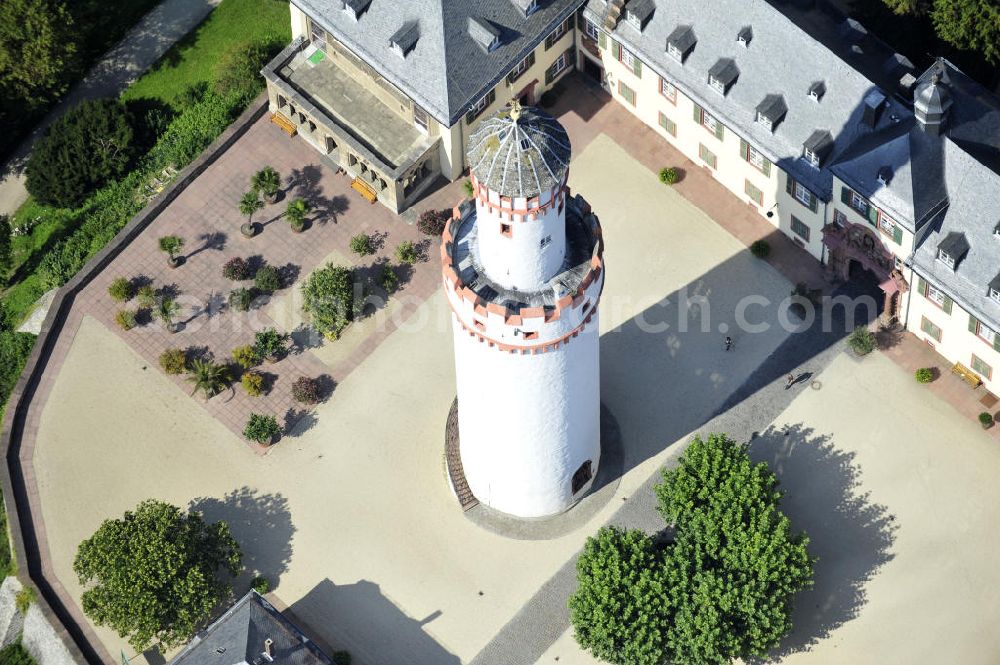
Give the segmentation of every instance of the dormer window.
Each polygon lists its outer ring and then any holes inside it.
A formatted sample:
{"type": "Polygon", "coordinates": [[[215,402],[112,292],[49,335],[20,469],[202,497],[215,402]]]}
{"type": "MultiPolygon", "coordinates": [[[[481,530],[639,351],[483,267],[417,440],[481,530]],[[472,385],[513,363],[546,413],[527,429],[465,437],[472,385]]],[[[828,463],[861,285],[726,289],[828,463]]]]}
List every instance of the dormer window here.
{"type": "Polygon", "coordinates": [[[402,26],[389,40],[390,46],[395,53],[401,57],[405,58],[417,43],[419,36],[419,27],[417,21],[409,21],[402,26]]]}
{"type": "Polygon", "coordinates": [[[709,71],[708,78],[708,82],[711,87],[722,95],[726,94],[739,75],[739,71],[734,61],[728,58],[721,58],[709,71]]]}
{"type": "Polygon", "coordinates": [[[937,259],[950,268],[953,269],[955,268],[955,259],[952,255],[947,252],[943,250],[939,249],[937,255],[937,259]]]}
{"type": "Polygon", "coordinates": [[[500,31],[488,21],[472,16],[468,17],[468,34],[485,52],[490,52],[496,49],[500,44],[500,31]]]}
{"type": "Polygon", "coordinates": [[[995,301],[1000,302],[1000,289],[991,287],[989,294],[991,298],[995,301]]]}
{"type": "Polygon", "coordinates": [[[892,171],[891,167],[887,166],[882,166],[877,173],[877,179],[880,184],[884,186],[888,186],[892,178],[892,171]]]}
{"type": "Polygon", "coordinates": [[[814,167],[819,168],[824,158],[826,157],[833,145],[833,140],[832,136],[829,132],[822,130],[818,130],[813,132],[803,145],[803,157],[814,167]]]}
{"type": "Polygon", "coordinates": [[[787,112],[787,106],[782,96],[775,94],[769,94],[764,99],[756,108],[756,121],[772,132],[783,119],[787,112]]]}
{"type": "Polygon", "coordinates": [[[822,81],[816,81],[808,88],[808,94],[809,98],[816,102],[819,102],[825,94],[825,83],[822,81]]]}
{"type": "Polygon", "coordinates": [[[655,8],[654,0],[630,0],[625,8],[625,22],[640,32],[644,29],[655,8]]]}
{"type": "Polygon", "coordinates": [[[1000,238],[1000,223],[998,223],[993,232],[994,237],[1000,238]]]}
{"type": "Polygon", "coordinates": [[[668,54],[679,62],[683,63],[694,48],[697,40],[693,30],[691,26],[681,25],[676,28],[667,38],[666,43],[666,49],[668,54]]]}
{"type": "Polygon", "coordinates": [[[957,232],[951,232],[937,245],[937,260],[953,270],[955,270],[969,249],[969,245],[963,233],[957,232]]]}
{"type": "Polygon", "coordinates": [[[998,274],[990,283],[988,286],[989,297],[996,302],[1000,303],[1000,274],[998,274]]]}
{"type": "Polygon", "coordinates": [[[534,13],[538,8],[538,0],[513,0],[514,4],[519,8],[525,17],[527,17],[534,13]]]}
{"type": "Polygon", "coordinates": [[[771,120],[764,115],[758,110],[756,116],[756,121],[770,131],[773,131],[773,124],[771,120]]]}
{"type": "Polygon", "coordinates": [[[344,10],[353,20],[357,21],[366,10],[371,0],[344,0],[344,10]]]}
{"type": "Polygon", "coordinates": [[[737,36],[737,40],[739,44],[745,48],[748,47],[753,37],[752,29],[749,25],[740,30],[737,36]]]}

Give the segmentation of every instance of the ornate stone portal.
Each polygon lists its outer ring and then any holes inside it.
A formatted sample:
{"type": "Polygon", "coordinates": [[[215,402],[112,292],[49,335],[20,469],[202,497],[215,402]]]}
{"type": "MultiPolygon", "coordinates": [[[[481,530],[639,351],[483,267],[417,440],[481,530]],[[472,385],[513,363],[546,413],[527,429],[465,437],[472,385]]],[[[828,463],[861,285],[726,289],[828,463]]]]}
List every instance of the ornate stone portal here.
{"type": "Polygon", "coordinates": [[[862,225],[849,223],[845,226],[831,222],[823,230],[823,242],[829,250],[829,258],[827,264],[828,275],[835,280],[847,281],[851,279],[855,270],[865,270],[872,273],[884,295],[883,319],[890,321],[898,319],[902,294],[907,292],[909,287],[903,275],[895,266],[895,258],[884,246],[877,232],[862,225]]]}

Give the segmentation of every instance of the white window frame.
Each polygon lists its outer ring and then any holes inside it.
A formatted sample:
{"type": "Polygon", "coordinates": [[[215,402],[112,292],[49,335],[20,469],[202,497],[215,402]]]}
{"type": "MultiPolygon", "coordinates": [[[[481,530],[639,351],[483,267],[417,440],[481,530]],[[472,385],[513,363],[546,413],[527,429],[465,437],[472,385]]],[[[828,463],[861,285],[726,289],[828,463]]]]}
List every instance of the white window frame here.
{"type": "Polygon", "coordinates": [[[861,196],[858,192],[851,190],[851,202],[850,204],[853,209],[861,214],[867,215],[869,204],[865,198],[861,196]]]}
{"type": "Polygon", "coordinates": [[[976,334],[979,338],[992,345],[995,344],[995,340],[998,333],[990,327],[985,325],[981,321],[977,321],[977,327],[976,334]]]}
{"type": "Polygon", "coordinates": [[[945,302],[947,297],[944,292],[928,283],[926,285],[925,298],[936,304],[938,306],[943,308],[945,302]]]}
{"type": "Polygon", "coordinates": [[[547,40],[550,44],[554,44],[569,32],[571,17],[561,23],[549,36],[547,40]]]}
{"type": "Polygon", "coordinates": [[[634,54],[623,46],[620,46],[619,51],[619,61],[631,70],[635,70],[635,61],[636,59],[634,54]]]}
{"type": "Polygon", "coordinates": [[[660,82],[659,84],[660,94],[670,102],[676,105],[677,95],[677,90],[675,86],[667,81],[662,76],[658,78],[660,82]]]}
{"type": "Polygon", "coordinates": [[[557,76],[569,66],[569,63],[566,51],[563,51],[554,61],[550,68],[552,71],[553,79],[557,76]]]}
{"type": "Polygon", "coordinates": [[[488,93],[470,107],[470,111],[477,117],[486,109],[489,104],[489,99],[490,95],[488,93]]]}
{"type": "Polygon", "coordinates": [[[990,287],[990,292],[989,294],[991,299],[995,301],[1000,302],[1000,293],[997,289],[991,288],[990,287]]]}
{"type": "Polygon", "coordinates": [[[530,53],[515,66],[508,74],[508,80],[514,81],[518,78],[530,67],[529,62],[532,59],[533,53],[530,53]]]}
{"type": "Polygon", "coordinates": [[[973,354],[970,360],[970,368],[975,372],[989,381],[992,377],[992,366],[977,355],[973,354]],[[976,361],[987,369],[986,373],[975,367],[976,361]]]}
{"type": "Polygon", "coordinates": [[[584,19],[584,31],[586,35],[590,37],[596,41],[599,41],[600,37],[600,28],[595,24],[588,19],[584,19]]]}
{"type": "Polygon", "coordinates": [[[814,167],[818,167],[820,162],[819,155],[811,149],[804,148],[804,156],[809,163],[814,167]]]}
{"type": "Polygon", "coordinates": [[[810,190],[797,181],[794,180],[793,195],[797,201],[807,207],[811,206],[812,200],[812,194],[810,190]]]}
{"type": "Polygon", "coordinates": [[[638,16],[626,7],[626,14],[625,18],[627,23],[637,30],[641,31],[641,22],[638,16]]]}
{"type": "Polygon", "coordinates": [[[761,152],[756,149],[747,142],[747,155],[746,159],[750,164],[754,166],[759,170],[763,172],[766,159],[761,152]]]}
{"type": "Polygon", "coordinates": [[[758,111],[756,115],[756,121],[764,127],[770,131],[773,131],[773,124],[771,120],[758,111]]]}
{"type": "Polygon", "coordinates": [[[937,255],[937,259],[945,265],[954,270],[955,264],[955,259],[946,252],[939,249],[937,255]]]}
{"type": "Polygon", "coordinates": [[[709,76],[709,83],[712,88],[721,94],[725,94],[725,86],[723,82],[719,79],[713,76],[709,76]]]}
{"type": "Polygon", "coordinates": [[[893,236],[895,232],[896,224],[892,218],[886,215],[879,209],[878,220],[879,230],[885,234],[893,236]]]}
{"type": "Polygon", "coordinates": [[[418,130],[425,134],[429,133],[429,116],[423,108],[415,104],[414,105],[413,112],[414,124],[418,130]]]}
{"type": "Polygon", "coordinates": [[[702,108],[701,111],[701,120],[700,124],[706,129],[716,135],[719,122],[719,120],[702,108]]]}

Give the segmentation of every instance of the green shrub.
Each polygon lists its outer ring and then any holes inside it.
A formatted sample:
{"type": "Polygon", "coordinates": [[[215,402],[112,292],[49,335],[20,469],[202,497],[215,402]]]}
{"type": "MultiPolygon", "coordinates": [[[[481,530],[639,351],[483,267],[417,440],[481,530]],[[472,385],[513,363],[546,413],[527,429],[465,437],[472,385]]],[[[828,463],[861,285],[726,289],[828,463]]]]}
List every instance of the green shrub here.
{"type": "Polygon", "coordinates": [[[387,264],[383,266],[379,279],[382,288],[389,294],[393,293],[398,287],[399,283],[399,279],[395,270],[392,265],[387,264]]]}
{"type": "Polygon", "coordinates": [[[363,233],[351,237],[349,244],[351,251],[363,257],[376,253],[373,239],[370,235],[363,233]]]}
{"type": "Polygon", "coordinates": [[[254,91],[260,88],[263,81],[260,71],[279,50],[271,42],[245,42],[234,44],[221,55],[216,63],[213,75],[215,92],[221,95],[238,94],[247,94],[252,95],[254,91]]]}
{"type": "Polygon", "coordinates": [[[281,278],[278,269],[270,265],[266,265],[257,270],[255,277],[255,285],[258,290],[264,293],[273,293],[281,288],[281,278]]]}
{"type": "Polygon", "coordinates": [[[19,642],[15,642],[3,648],[0,652],[0,665],[36,665],[36,661],[31,656],[19,642]]]}
{"type": "Polygon", "coordinates": [[[315,270],[302,285],[303,298],[303,310],[310,315],[312,325],[322,334],[329,339],[337,339],[344,329],[356,316],[360,315],[364,296],[363,290],[359,287],[359,293],[355,294],[354,272],[349,269],[329,263],[322,268],[315,270]]]}
{"type": "Polygon", "coordinates": [[[234,281],[240,281],[248,279],[251,277],[249,264],[243,257],[233,257],[226,262],[223,266],[222,273],[225,278],[234,281]]]}
{"type": "Polygon", "coordinates": [[[421,213],[418,219],[417,224],[418,230],[425,235],[438,237],[442,235],[446,224],[450,219],[452,215],[452,210],[448,209],[436,210],[432,208],[421,213]]]}
{"type": "Polygon", "coordinates": [[[418,259],[418,255],[416,247],[412,241],[404,241],[396,247],[395,254],[396,259],[401,263],[409,265],[412,265],[416,263],[418,259]]]}
{"type": "Polygon", "coordinates": [[[0,329],[0,412],[5,404],[22,371],[36,339],[35,335],[0,329]]]}
{"type": "Polygon", "coordinates": [[[15,594],[15,605],[18,611],[23,615],[27,612],[31,605],[37,601],[37,594],[34,588],[30,586],[25,586],[15,594]]]}
{"type": "Polygon", "coordinates": [[[466,179],[463,183],[463,190],[467,198],[470,198],[474,196],[475,190],[471,180],[466,179]]]}
{"type": "Polygon", "coordinates": [[[123,277],[118,277],[111,282],[108,288],[108,293],[111,298],[117,302],[125,302],[131,299],[134,295],[132,285],[130,281],[123,277]]]}
{"type": "Polygon", "coordinates": [[[249,369],[259,364],[260,358],[254,346],[250,345],[244,345],[233,349],[232,354],[233,360],[244,369],[249,369]]]}
{"type": "Polygon", "coordinates": [[[117,325],[123,330],[127,331],[132,329],[137,325],[136,317],[136,313],[134,310],[125,309],[117,311],[115,318],[117,325]]]}
{"type": "Polygon", "coordinates": [[[266,577],[258,575],[251,580],[251,588],[261,595],[267,594],[271,588],[269,581],[266,577]]]}
{"type": "Polygon", "coordinates": [[[351,665],[352,660],[351,656],[349,652],[344,650],[333,651],[331,658],[334,664],[335,665],[351,665]]]}
{"type": "Polygon", "coordinates": [[[758,240],[751,243],[750,250],[753,256],[760,259],[766,258],[770,252],[770,247],[768,242],[763,240],[758,240]]]}
{"type": "Polygon", "coordinates": [[[266,198],[272,199],[276,197],[281,187],[281,176],[272,166],[266,166],[254,174],[251,179],[251,186],[253,190],[258,192],[266,198]]]}
{"type": "Polygon", "coordinates": [[[292,389],[292,397],[298,402],[306,404],[315,404],[319,402],[321,398],[321,390],[319,381],[315,378],[302,376],[298,378],[293,382],[292,389]]]}
{"type": "Polygon", "coordinates": [[[229,299],[229,304],[235,311],[244,312],[248,311],[251,307],[254,296],[253,291],[244,287],[240,287],[230,292],[229,299]]]}
{"type": "Polygon", "coordinates": [[[934,371],[930,368],[920,368],[915,371],[915,378],[917,382],[924,384],[931,382],[934,378],[934,371]]]}
{"type": "Polygon", "coordinates": [[[0,214],[0,287],[6,282],[6,273],[12,267],[11,258],[12,229],[7,215],[0,214]]]}
{"type": "Polygon", "coordinates": [[[659,172],[658,176],[661,183],[668,185],[673,185],[679,180],[679,172],[674,167],[664,167],[659,172]]]}
{"type": "Polygon", "coordinates": [[[191,362],[187,379],[193,386],[192,395],[200,390],[207,399],[217,394],[230,384],[231,376],[229,367],[220,363],[216,363],[211,360],[196,358],[191,362]]]}
{"type": "Polygon", "coordinates": [[[160,250],[167,254],[170,259],[173,259],[180,251],[184,245],[184,240],[180,236],[174,235],[170,235],[159,238],[158,243],[160,250]]]}
{"type": "Polygon", "coordinates": [[[286,208],[285,216],[290,225],[293,230],[300,231],[305,228],[305,220],[306,216],[311,209],[311,206],[308,201],[302,198],[298,198],[289,202],[286,208]]]}
{"type": "Polygon", "coordinates": [[[991,413],[985,412],[981,412],[978,417],[979,422],[984,428],[988,428],[993,426],[994,422],[994,418],[991,413]]]}
{"type": "Polygon", "coordinates": [[[136,292],[136,301],[140,308],[148,309],[153,307],[156,302],[156,292],[152,285],[147,284],[138,288],[136,292]]]}
{"type": "Polygon", "coordinates": [[[254,343],[254,349],[259,358],[279,358],[287,352],[290,336],[286,333],[280,333],[274,327],[261,330],[255,334],[254,343]]]}
{"type": "Polygon", "coordinates": [[[134,134],[130,116],[123,103],[115,99],[101,99],[83,102],[70,109],[53,123],[35,144],[26,166],[26,188],[36,199],[45,204],[66,208],[76,208],[93,192],[108,182],[123,176],[132,164],[135,157],[134,134]]]}
{"type": "Polygon", "coordinates": [[[254,413],[251,413],[247,423],[243,432],[244,436],[248,439],[262,445],[269,445],[273,442],[273,437],[279,434],[281,429],[277,421],[273,416],[254,413]]]}
{"type": "Polygon", "coordinates": [[[257,372],[248,372],[243,373],[241,379],[241,383],[248,395],[252,397],[258,397],[262,395],[264,391],[264,379],[263,375],[257,372]]]}
{"type": "Polygon", "coordinates": [[[159,357],[159,363],[164,372],[170,375],[175,375],[184,373],[187,369],[187,355],[185,351],[177,348],[171,348],[162,352],[159,357]]]}
{"type": "Polygon", "coordinates": [[[858,326],[852,331],[847,340],[848,345],[857,355],[862,356],[872,352],[875,348],[876,344],[876,339],[874,334],[865,326],[858,326]]]}

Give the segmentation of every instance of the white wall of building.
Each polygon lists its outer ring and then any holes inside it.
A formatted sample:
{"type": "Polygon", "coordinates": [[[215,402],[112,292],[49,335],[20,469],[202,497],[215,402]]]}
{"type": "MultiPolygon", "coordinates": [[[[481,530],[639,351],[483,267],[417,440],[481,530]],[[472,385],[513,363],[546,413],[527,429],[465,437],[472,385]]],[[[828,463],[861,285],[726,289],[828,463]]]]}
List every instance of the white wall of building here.
{"type": "Polygon", "coordinates": [[[592,481],[574,494],[571,487],[573,474],[589,459],[596,477],[600,454],[600,421],[598,322],[596,315],[578,337],[552,351],[531,355],[504,352],[468,335],[457,318],[453,320],[462,464],[469,487],[479,500],[497,510],[522,517],[543,517],[564,511],[585,494],[592,481]]]}

